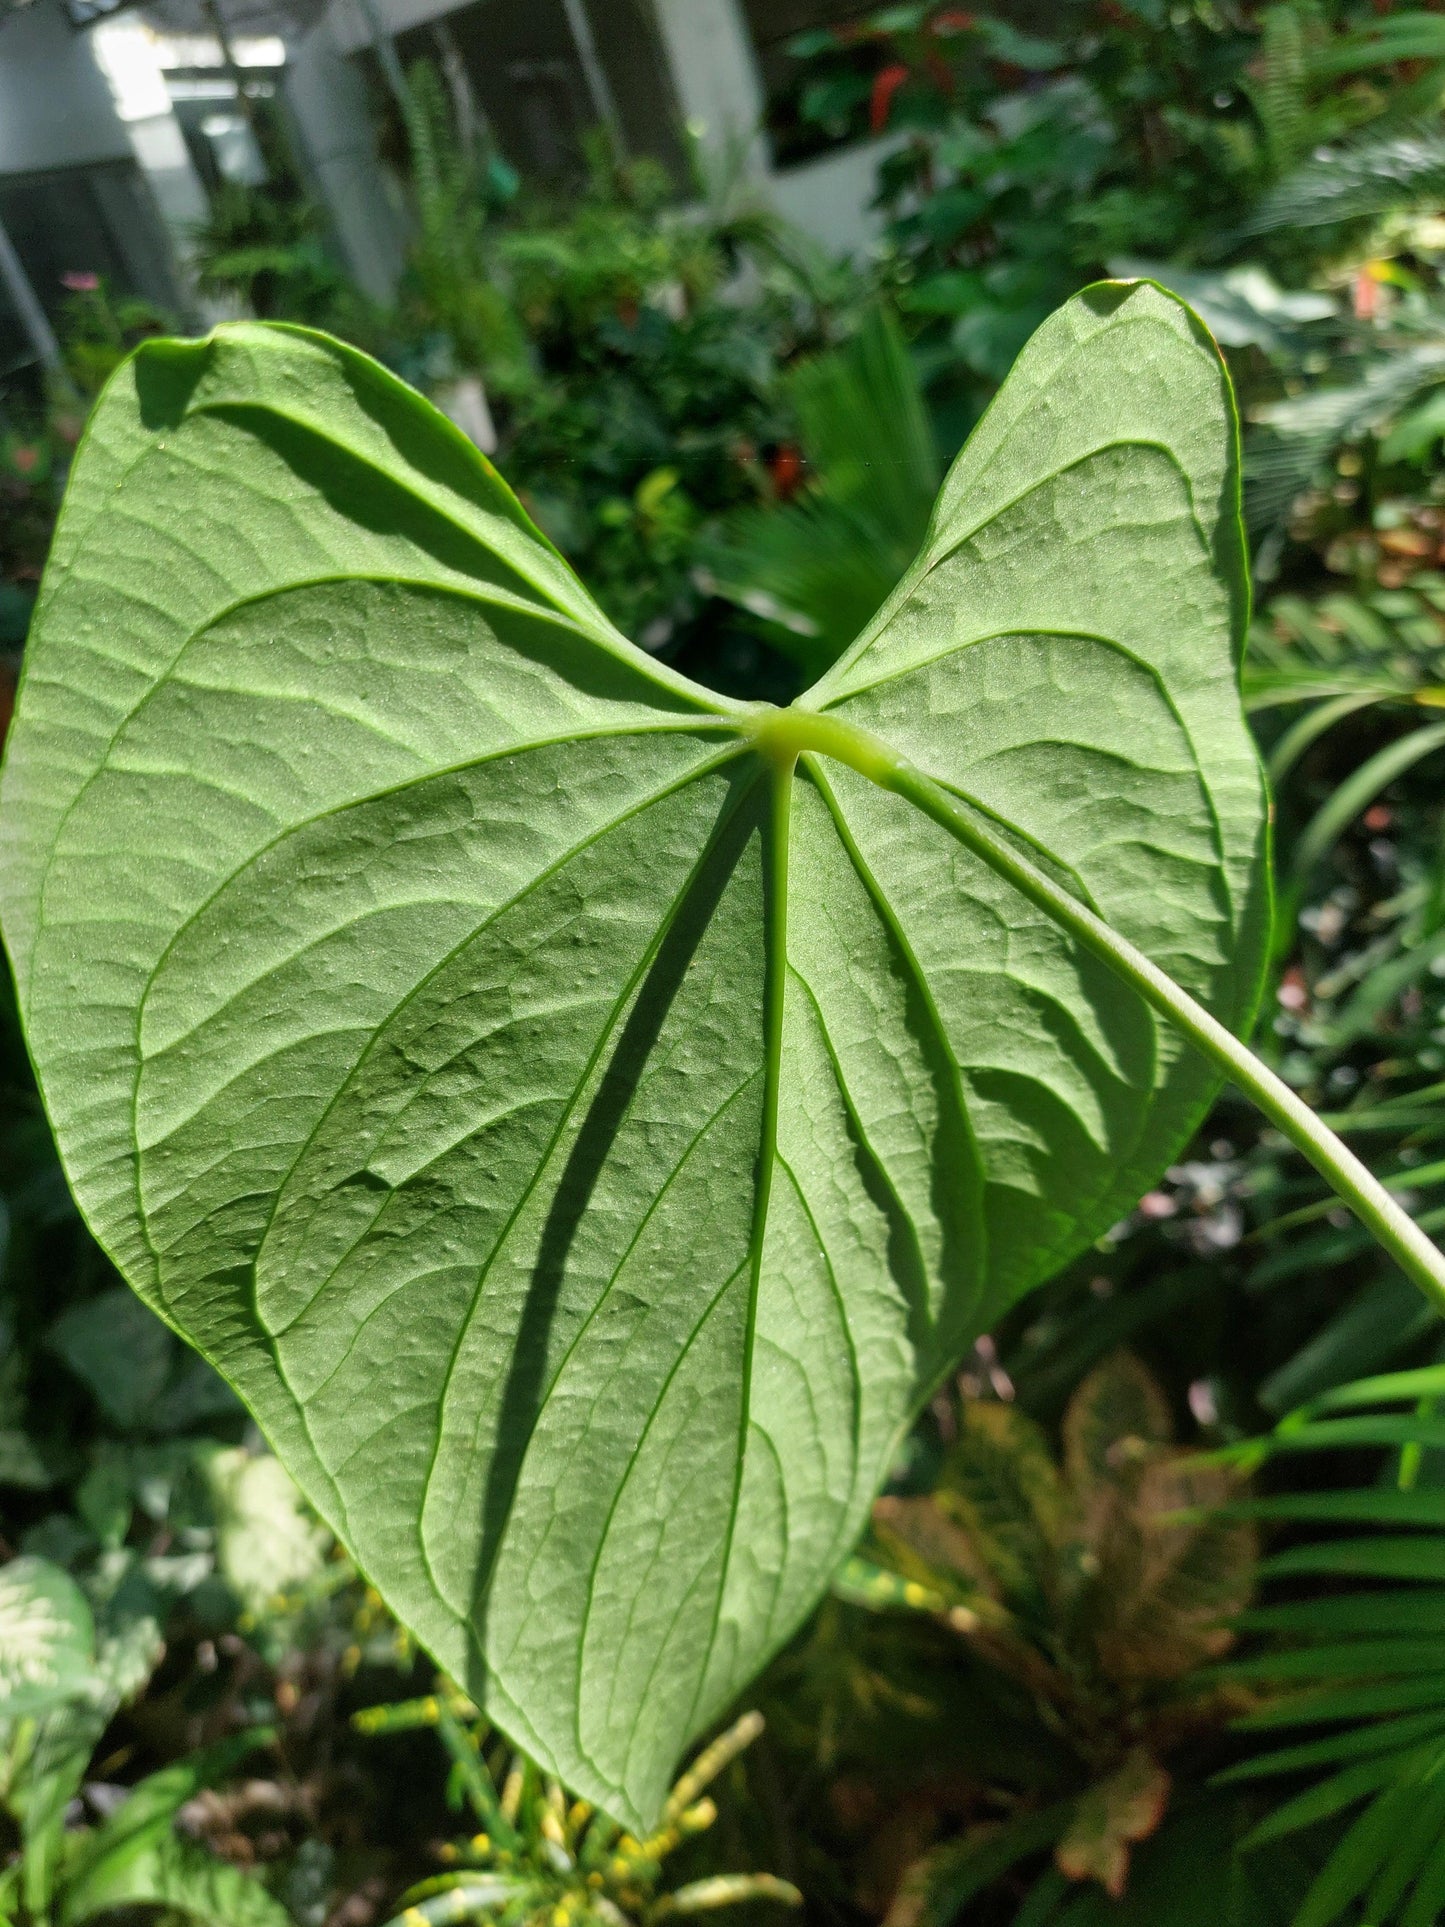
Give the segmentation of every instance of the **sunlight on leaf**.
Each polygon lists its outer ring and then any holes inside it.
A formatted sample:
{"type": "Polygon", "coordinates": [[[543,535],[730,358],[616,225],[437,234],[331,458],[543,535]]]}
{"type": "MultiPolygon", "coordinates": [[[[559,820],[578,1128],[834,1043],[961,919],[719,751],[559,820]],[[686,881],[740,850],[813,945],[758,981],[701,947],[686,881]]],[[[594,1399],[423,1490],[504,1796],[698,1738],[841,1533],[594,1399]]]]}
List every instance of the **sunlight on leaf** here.
{"type": "MultiPolygon", "coordinates": [[[[1127,1211],[1192,1132],[1218,1074],[1077,939],[946,828],[845,764],[758,734],[767,718],[668,671],[618,635],[480,455],[425,403],[357,352],[303,331],[235,323],[196,343],[149,342],[109,386],[77,461],[39,605],[0,796],[0,902],[41,1087],[81,1209],[134,1288],[236,1385],[295,1478],[407,1626],[519,1745],[634,1829],[656,1816],[675,1761],[801,1622],[858,1536],[904,1427],[967,1341],[1127,1211]]],[[[1262,787],[1236,684],[1246,598],[1232,401],[1216,349],[1186,308],[1147,285],[1091,288],[1042,326],[943,485],[920,557],[805,703],[925,773],[1235,1028],[1252,1016],[1266,924],[1262,787]]]]}

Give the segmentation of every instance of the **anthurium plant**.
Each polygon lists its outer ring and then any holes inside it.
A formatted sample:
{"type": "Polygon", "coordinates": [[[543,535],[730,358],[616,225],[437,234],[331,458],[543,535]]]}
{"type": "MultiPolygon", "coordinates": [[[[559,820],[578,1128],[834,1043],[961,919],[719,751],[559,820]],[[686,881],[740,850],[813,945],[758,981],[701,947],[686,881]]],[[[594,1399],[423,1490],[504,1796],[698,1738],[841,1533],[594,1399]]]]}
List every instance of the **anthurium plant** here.
{"type": "Polygon", "coordinates": [[[494,1721],[544,1767],[640,1835],[657,1823],[676,1761],[806,1615],[858,1536],[903,1430],[972,1336],[1116,1220],[1179,1151],[1226,1073],[1257,1099],[1425,1288],[1445,1296],[1445,1264],[1401,1208],[1245,1047],[1269,941],[1265,795],[1237,689],[1247,598],[1234,404],[1214,342],[1181,302],[1146,282],[1089,288],[1042,326],[945,481],[920,555],[891,598],[823,678],[789,709],[728,700],[662,666],[618,633],[485,460],[440,415],[364,356],[320,335],[252,323],[144,346],[112,379],[77,459],[40,601],[0,795],[0,903],[30,1045],[72,1186],[90,1224],[137,1291],[233,1382],[291,1472],[406,1624],[494,1721]]]}

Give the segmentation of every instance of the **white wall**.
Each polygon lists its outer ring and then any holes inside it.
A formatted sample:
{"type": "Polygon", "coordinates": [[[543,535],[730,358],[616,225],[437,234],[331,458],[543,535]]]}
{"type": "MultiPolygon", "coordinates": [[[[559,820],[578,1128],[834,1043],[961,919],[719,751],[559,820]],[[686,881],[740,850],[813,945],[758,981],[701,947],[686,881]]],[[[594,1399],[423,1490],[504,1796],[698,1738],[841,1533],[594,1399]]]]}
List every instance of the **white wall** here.
{"type": "Polygon", "coordinates": [[[682,113],[706,155],[727,167],[741,166],[781,214],[831,254],[864,255],[878,239],[882,223],[867,209],[875,190],[876,167],[888,144],[873,141],[782,171],[773,170],[763,127],[765,98],[752,40],[739,0],[652,0],[682,113]]]}
{"type": "Polygon", "coordinates": [[[55,0],[36,0],[28,7],[0,14],[0,174],[32,172],[67,166],[130,159],[133,150],[113,102],[110,89],[93,56],[88,36],[72,32],[55,0]]]}
{"type": "Polygon", "coordinates": [[[766,192],[780,214],[834,254],[846,253],[856,259],[865,257],[882,236],[883,220],[869,205],[875,195],[878,164],[897,142],[873,140],[833,152],[770,176],[766,192]]]}
{"type": "Polygon", "coordinates": [[[383,304],[392,298],[403,261],[403,223],[390,198],[390,184],[379,163],[368,100],[361,73],[338,44],[330,17],[326,17],[291,49],[284,75],[285,99],[300,152],[298,157],[315,195],[325,207],[347,269],[366,294],[383,304]]]}
{"type": "Polygon", "coordinates": [[[654,12],[684,121],[705,153],[756,174],[766,171],[768,159],[762,128],[764,94],[747,24],[737,0],[653,0],[654,12]]]}

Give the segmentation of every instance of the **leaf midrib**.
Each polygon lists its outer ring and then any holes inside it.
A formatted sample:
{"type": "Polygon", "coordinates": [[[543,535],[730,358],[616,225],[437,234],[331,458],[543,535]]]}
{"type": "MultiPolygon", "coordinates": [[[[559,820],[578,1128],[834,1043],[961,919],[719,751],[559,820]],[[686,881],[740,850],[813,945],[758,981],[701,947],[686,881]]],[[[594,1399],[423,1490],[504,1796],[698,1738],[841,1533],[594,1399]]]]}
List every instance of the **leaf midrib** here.
{"type": "MultiPolygon", "coordinates": [[[[437,1401],[437,1434],[422,1486],[417,1523],[417,1537],[422,1559],[439,1600],[451,1604],[436,1577],[425,1536],[426,1512],[442,1446],[446,1410],[452,1379],[489,1275],[519,1219],[540,1184],[615,1032],[622,1015],[647,973],[730,824],[756,785],[757,777],[725,802],[684,882],[674,896],[612,1006],[548,1142],[479,1270],[470,1308],[458,1326],[437,1401]]],[[[468,1617],[475,1617],[476,1604],[488,1589],[505,1534],[497,1532],[487,1569],[475,1575],[468,1617]]],[[[738,745],[713,760],[709,773],[746,752],[746,745],[738,745]]],[[[661,795],[686,787],[700,772],[690,772],[661,795]]],[[[520,1478],[523,1461],[519,1461],[516,1475],[520,1478]]]]}

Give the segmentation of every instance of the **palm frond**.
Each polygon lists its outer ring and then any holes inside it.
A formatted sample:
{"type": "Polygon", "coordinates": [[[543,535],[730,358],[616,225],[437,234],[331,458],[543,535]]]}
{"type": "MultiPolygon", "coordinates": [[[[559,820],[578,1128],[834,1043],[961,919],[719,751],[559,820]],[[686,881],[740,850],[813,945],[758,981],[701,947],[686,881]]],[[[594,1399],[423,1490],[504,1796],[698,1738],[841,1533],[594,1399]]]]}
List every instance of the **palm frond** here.
{"type": "Polygon", "coordinates": [[[1298,0],[1282,0],[1282,4],[1271,6],[1263,15],[1260,50],[1249,92],[1264,138],[1265,152],[1276,173],[1292,165],[1309,145],[1312,127],[1308,86],[1311,54],[1322,37],[1322,24],[1317,7],[1298,0]]]}
{"type": "Polygon", "coordinates": [[[1333,148],[1326,148],[1290,171],[1263,198],[1237,232],[1243,237],[1280,230],[1320,226],[1445,205],[1445,134],[1427,124],[1409,129],[1367,134],[1333,148]]]}
{"type": "Polygon", "coordinates": [[[1322,1572],[1365,1581],[1364,1589],[1267,1604],[1241,1617],[1241,1627],[1271,1640],[1267,1649],[1221,1669],[1231,1677],[1276,1685],[1283,1694],[1239,1724],[1247,1731],[1328,1730],[1258,1754],[1228,1769],[1219,1780],[1235,1784],[1317,1775],[1256,1827],[1245,1846],[1259,1849],[1327,1820],[1337,1822],[1337,1838],[1296,1916],[1294,1927],[1325,1927],[1362,1918],[1376,1927],[1429,1927],[1445,1892],[1445,1658],[1445,1490],[1413,1484],[1422,1452],[1445,1450],[1445,1420],[1435,1414],[1445,1395],[1445,1365],[1375,1377],[1337,1388],[1286,1417],[1257,1450],[1265,1456],[1372,1446],[1390,1454],[1379,1486],[1279,1495],[1232,1507],[1252,1518],[1369,1526],[1370,1534],[1289,1549],[1265,1564],[1264,1573],[1278,1581],[1322,1572]]]}
{"type": "Polygon", "coordinates": [[[706,564],[719,592],[775,625],[781,645],[813,676],[823,671],[879,608],[913,558],[927,528],[940,471],[918,380],[898,325],[885,309],[873,309],[851,343],[799,366],[787,382],[808,466],[808,479],[799,497],[785,504],[745,509],[729,519],[706,564]]]}
{"type": "Polygon", "coordinates": [[[1445,381],[1445,338],[1430,338],[1392,347],[1369,362],[1353,383],[1319,389],[1264,405],[1254,411],[1255,430],[1246,444],[1246,502],[1250,527],[1259,532],[1283,520],[1299,495],[1315,481],[1324,465],[1340,445],[1383,430],[1416,397],[1445,381]]]}

